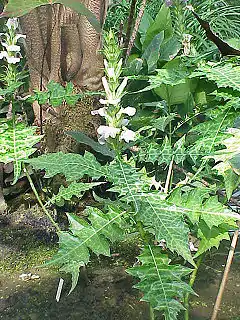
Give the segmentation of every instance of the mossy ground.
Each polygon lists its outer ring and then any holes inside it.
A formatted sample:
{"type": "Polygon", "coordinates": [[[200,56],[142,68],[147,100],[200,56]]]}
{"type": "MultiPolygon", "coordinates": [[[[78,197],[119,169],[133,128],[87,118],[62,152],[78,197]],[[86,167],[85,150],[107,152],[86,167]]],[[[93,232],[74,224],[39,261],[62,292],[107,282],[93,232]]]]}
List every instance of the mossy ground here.
{"type": "MultiPolygon", "coordinates": [[[[93,258],[87,270],[87,279],[84,274],[80,277],[79,284],[72,294],[68,296],[71,283],[71,278],[53,268],[45,268],[39,267],[57,251],[57,237],[52,231],[40,230],[21,225],[0,225],[0,319],[7,320],[56,320],[73,320],[77,319],[90,320],[149,320],[149,309],[146,303],[138,302],[141,296],[139,292],[133,288],[135,280],[125,273],[125,268],[132,265],[139,252],[138,239],[130,238],[123,242],[115,245],[113,249],[114,254],[112,257],[103,259],[93,258]],[[60,302],[56,303],[55,296],[60,276],[65,280],[60,302]],[[35,280],[23,281],[18,277],[22,274],[31,272],[41,277],[35,280]]],[[[220,253],[210,256],[201,267],[196,283],[195,290],[200,296],[191,298],[191,320],[206,320],[210,317],[226,260],[228,243],[222,248],[220,253]]],[[[240,320],[240,306],[238,297],[240,293],[240,262],[237,254],[231,270],[218,320],[240,320]]]]}

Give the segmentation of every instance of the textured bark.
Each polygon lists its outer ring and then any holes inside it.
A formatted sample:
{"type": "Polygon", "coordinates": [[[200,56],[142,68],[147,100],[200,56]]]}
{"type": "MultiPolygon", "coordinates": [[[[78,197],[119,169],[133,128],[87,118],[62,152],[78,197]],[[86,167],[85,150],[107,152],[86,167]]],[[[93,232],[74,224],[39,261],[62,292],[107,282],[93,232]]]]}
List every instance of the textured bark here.
{"type": "MultiPolygon", "coordinates": [[[[97,33],[88,21],[86,17],[79,15],[70,9],[58,4],[42,6],[35,9],[20,20],[22,32],[27,35],[26,42],[26,51],[32,89],[45,89],[48,82],[52,80],[62,83],[66,81],[72,81],[76,87],[85,90],[98,91],[101,87],[101,78],[103,74],[103,59],[99,51],[101,47],[101,35],[97,33]]],[[[91,124],[92,118],[89,109],[87,116],[82,108],[86,108],[86,103],[81,101],[77,107],[78,110],[79,130],[93,135],[95,129],[91,124]],[[87,118],[83,122],[82,113],[87,118]]],[[[108,0],[83,0],[82,2],[92,11],[102,25],[105,17],[108,0]]],[[[66,128],[71,129],[71,119],[69,119],[70,123],[66,124],[63,120],[64,115],[66,117],[65,111],[59,108],[59,119],[48,120],[48,124],[52,127],[50,131],[53,131],[52,136],[59,134],[59,129],[62,133],[66,128]],[[53,127],[57,127],[56,131],[53,127]]],[[[37,121],[40,117],[40,109],[38,105],[34,104],[34,113],[37,121]]],[[[53,141],[54,148],[49,147],[50,151],[54,151],[59,148],[59,142],[53,141]]],[[[47,137],[47,145],[51,142],[47,137]]],[[[75,127],[77,127],[76,120],[74,118],[75,127]]],[[[87,101],[91,105],[91,100],[87,101]]],[[[74,113],[75,118],[77,113],[74,113]]]]}

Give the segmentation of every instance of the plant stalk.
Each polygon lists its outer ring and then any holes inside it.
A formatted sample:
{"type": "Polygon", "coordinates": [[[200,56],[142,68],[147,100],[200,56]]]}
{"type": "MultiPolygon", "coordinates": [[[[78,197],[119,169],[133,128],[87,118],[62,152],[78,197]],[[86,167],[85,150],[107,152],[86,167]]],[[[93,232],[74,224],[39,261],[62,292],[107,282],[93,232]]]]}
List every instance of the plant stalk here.
{"type": "Polygon", "coordinates": [[[229,252],[227,261],[224,272],[221,284],[219,290],[214,307],[213,312],[211,319],[212,320],[216,320],[221,303],[224,291],[227,281],[230,269],[233,259],[235,249],[237,244],[239,233],[239,229],[234,232],[234,233],[229,252]]]}
{"type": "Polygon", "coordinates": [[[173,157],[170,163],[169,167],[166,181],[164,189],[164,193],[167,194],[169,190],[169,187],[171,183],[171,178],[172,174],[173,166],[174,157],[173,157]]]}
{"type": "MultiPolygon", "coordinates": [[[[196,267],[192,273],[190,279],[189,284],[192,288],[195,282],[198,270],[203,258],[204,254],[202,254],[198,259],[196,263],[196,267]]],[[[189,320],[189,298],[190,294],[188,292],[185,296],[184,301],[184,305],[186,310],[185,311],[184,316],[184,320],[189,320]]]]}
{"type": "Polygon", "coordinates": [[[48,211],[45,207],[39,196],[39,195],[36,189],[29,173],[26,167],[24,165],[23,169],[24,173],[25,173],[31,187],[33,192],[35,195],[38,202],[40,206],[44,212],[55,228],[56,228],[57,232],[60,232],[61,230],[57,223],[54,221],[52,217],[48,211]]]}
{"type": "Polygon", "coordinates": [[[138,16],[136,19],[134,28],[132,33],[131,38],[128,44],[127,52],[126,53],[125,62],[126,62],[131,52],[131,50],[134,44],[139,27],[140,23],[144,13],[146,5],[147,0],[142,0],[142,3],[139,11],[138,16]]]}

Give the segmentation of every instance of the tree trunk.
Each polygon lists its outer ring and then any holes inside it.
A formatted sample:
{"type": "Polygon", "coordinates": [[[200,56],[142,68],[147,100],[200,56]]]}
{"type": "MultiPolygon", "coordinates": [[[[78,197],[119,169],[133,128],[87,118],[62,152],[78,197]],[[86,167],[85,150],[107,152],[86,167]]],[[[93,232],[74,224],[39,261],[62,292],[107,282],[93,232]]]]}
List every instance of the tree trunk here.
{"type": "MultiPolygon", "coordinates": [[[[20,19],[21,28],[23,33],[27,35],[26,42],[26,51],[32,89],[45,89],[48,82],[52,80],[62,83],[66,81],[72,81],[78,90],[85,90],[96,91],[101,88],[101,80],[103,73],[103,59],[99,51],[101,47],[101,37],[90,24],[85,16],[79,15],[70,9],[60,4],[55,4],[39,7],[20,19]]],[[[74,107],[62,107],[55,110],[58,112],[58,117],[54,118],[45,113],[42,118],[46,120],[45,131],[46,149],[51,152],[61,150],[66,151],[70,147],[70,151],[76,151],[74,146],[70,145],[67,136],[63,133],[67,130],[79,130],[91,135],[95,134],[97,124],[94,124],[90,111],[95,108],[93,99],[88,99],[80,102],[74,107]]],[[[107,4],[107,0],[82,0],[86,7],[93,12],[102,25],[106,14],[107,4]]],[[[40,115],[40,109],[38,104],[34,103],[34,112],[36,121],[39,123],[40,115]]]]}

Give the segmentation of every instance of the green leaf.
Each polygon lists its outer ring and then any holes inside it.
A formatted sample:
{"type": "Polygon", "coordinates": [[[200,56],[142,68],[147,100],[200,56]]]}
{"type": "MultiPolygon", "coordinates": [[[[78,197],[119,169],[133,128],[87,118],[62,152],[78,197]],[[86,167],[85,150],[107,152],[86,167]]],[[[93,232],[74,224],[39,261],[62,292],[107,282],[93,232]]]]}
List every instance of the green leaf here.
{"type": "Polygon", "coordinates": [[[85,174],[95,179],[97,179],[103,176],[106,176],[107,171],[106,167],[100,165],[100,164],[92,154],[86,151],[84,156],[70,153],[66,154],[61,152],[57,153],[52,153],[45,155],[40,156],[36,158],[25,161],[32,165],[36,169],[46,170],[45,178],[50,178],[58,174],[63,174],[68,182],[81,179],[85,174]]]}
{"type": "Polygon", "coordinates": [[[63,206],[64,204],[64,200],[66,201],[70,201],[73,196],[80,197],[82,197],[83,193],[88,190],[92,189],[94,187],[102,184],[103,182],[84,183],[80,182],[73,182],[67,187],[65,187],[61,186],[57,195],[55,195],[50,199],[51,203],[55,203],[59,206],[63,206]]]}
{"type": "Polygon", "coordinates": [[[215,154],[205,157],[208,158],[213,158],[217,164],[212,168],[217,170],[219,174],[224,177],[225,186],[228,199],[230,199],[232,193],[238,185],[240,180],[239,173],[236,169],[236,166],[234,166],[233,161],[234,157],[240,156],[240,130],[236,128],[228,129],[227,134],[228,138],[225,140],[226,134],[223,134],[221,144],[227,148],[220,150],[216,151],[215,154]]]}
{"type": "Polygon", "coordinates": [[[218,249],[220,244],[222,240],[230,240],[229,234],[228,233],[229,227],[227,224],[225,227],[221,225],[217,227],[209,228],[203,220],[199,225],[198,236],[201,240],[199,245],[198,250],[194,257],[195,258],[196,258],[205,252],[209,250],[214,247],[218,249]]]}
{"type": "Polygon", "coordinates": [[[49,4],[51,5],[55,3],[60,3],[72,9],[78,13],[84,15],[89,21],[96,30],[97,32],[101,32],[101,27],[97,19],[93,13],[88,9],[86,7],[80,0],[26,0],[9,0],[2,13],[0,17],[18,17],[22,16],[26,14],[35,8],[40,6],[49,4]]]}
{"type": "Polygon", "coordinates": [[[180,163],[184,161],[186,157],[185,144],[185,135],[181,138],[175,143],[173,147],[171,145],[169,140],[167,136],[165,136],[165,138],[161,146],[160,144],[159,144],[155,142],[144,143],[143,145],[140,145],[141,149],[139,150],[141,150],[138,156],[139,156],[140,161],[145,162],[149,162],[154,163],[156,162],[160,165],[164,163],[169,165],[172,160],[174,160],[176,164],[180,163]]]}
{"type": "Polygon", "coordinates": [[[193,145],[188,148],[187,152],[195,163],[199,157],[207,156],[209,158],[215,158],[215,156],[209,156],[214,153],[215,154],[216,147],[224,143],[224,139],[226,136],[226,129],[232,126],[233,122],[236,117],[235,111],[233,112],[228,109],[218,107],[213,110],[207,111],[207,120],[201,123],[194,127],[190,130],[190,134],[197,135],[193,145]]]}
{"type": "Polygon", "coordinates": [[[37,150],[33,146],[41,140],[42,136],[36,135],[36,127],[32,126],[27,127],[24,123],[15,123],[13,119],[9,121],[0,121],[0,161],[6,164],[12,162],[14,163],[14,179],[13,184],[15,184],[20,176],[22,167],[22,163],[27,160],[29,156],[37,150]]]}
{"type": "Polygon", "coordinates": [[[80,97],[80,94],[75,94],[74,91],[74,86],[72,82],[68,82],[65,88],[65,95],[64,99],[65,97],[66,104],[71,106],[76,104],[80,97]]]}
{"type": "Polygon", "coordinates": [[[210,196],[209,193],[210,191],[206,189],[194,189],[187,192],[182,192],[180,188],[173,191],[168,200],[168,205],[175,205],[177,211],[181,212],[187,216],[193,224],[199,223],[200,219],[204,221],[208,227],[208,228],[217,227],[222,224],[228,224],[229,226],[236,227],[235,221],[238,220],[238,215],[234,213],[221,203],[218,200],[218,196],[210,196]]]}
{"type": "Polygon", "coordinates": [[[177,141],[174,145],[174,152],[173,150],[174,157],[174,161],[176,164],[183,163],[186,157],[185,142],[185,136],[184,136],[177,140],[177,141]]]}
{"type": "Polygon", "coordinates": [[[214,65],[207,65],[202,66],[199,68],[200,72],[210,80],[214,81],[220,89],[221,88],[225,88],[229,87],[235,90],[240,91],[240,80],[239,76],[240,70],[240,66],[235,66],[230,63],[226,63],[223,65],[216,64],[214,65]]]}
{"type": "Polygon", "coordinates": [[[144,295],[141,300],[149,303],[153,309],[161,311],[164,315],[166,320],[177,320],[177,317],[180,311],[185,309],[181,304],[181,302],[185,294],[188,293],[194,294],[194,292],[190,286],[182,281],[181,278],[185,277],[191,273],[191,269],[178,265],[171,265],[170,260],[167,255],[162,253],[160,248],[148,246],[149,247],[144,247],[142,254],[138,258],[141,264],[127,270],[131,275],[140,278],[140,282],[135,287],[142,291],[144,295]]]}
{"type": "Polygon", "coordinates": [[[89,222],[72,214],[67,214],[70,225],[70,229],[71,233],[65,232],[59,232],[59,251],[55,254],[51,260],[45,263],[47,265],[55,265],[61,267],[61,270],[72,274],[72,287],[70,292],[75,288],[78,279],[79,267],[88,263],[90,255],[89,249],[97,255],[104,254],[102,255],[110,256],[110,249],[109,240],[111,242],[123,239],[124,233],[120,226],[122,212],[115,214],[112,210],[109,214],[105,214],[97,208],[88,207],[84,212],[89,222]]]}
{"type": "Polygon", "coordinates": [[[173,36],[168,41],[164,42],[161,46],[160,55],[159,59],[162,60],[167,61],[171,60],[177,55],[181,48],[181,44],[177,38],[173,36]]]}
{"type": "Polygon", "coordinates": [[[165,240],[168,248],[173,252],[177,253],[193,265],[195,265],[191,253],[189,249],[188,241],[188,237],[189,229],[183,218],[183,214],[180,210],[176,210],[173,206],[168,205],[159,192],[157,193],[148,193],[135,196],[136,201],[137,201],[140,208],[138,214],[138,219],[142,222],[144,226],[148,227],[154,230],[155,237],[159,241],[163,239],[165,240]]]}
{"type": "Polygon", "coordinates": [[[164,38],[166,39],[170,38],[173,32],[172,25],[170,10],[164,3],[160,9],[153,23],[150,24],[149,28],[148,28],[145,36],[145,40],[142,47],[143,52],[149,45],[155,36],[161,32],[164,31],[164,38]]]}
{"type": "Polygon", "coordinates": [[[164,32],[162,31],[154,37],[150,43],[146,48],[141,58],[147,60],[148,70],[149,73],[153,72],[156,68],[157,66],[157,62],[159,58],[160,52],[159,54],[160,48],[160,47],[164,38],[164,32]]]}
{"type": "Polygon", "coordinates": [[[143,192],[146,183],[143,179],[143,174],[139,172],[136,168],[128,164],[121,161],[117,161],[110,164],[108,170],[108,174],[107,176],[110,181],[114,182],[114,186],[109,190],[120,193],[120,196],[124,195],[128,195],[128,201],[132,201],[134,203],[136,211],[138,211],[138,205],[135,199],[135,195],[139,192],[143,192]]]}
{"type": "Polygon", "coordinates": [[[51,80],[47,86],[50,95],[49,102],[53,107],[57,107],[63,104],[63,102],[65,98],[65,91],[64,87],[59,84],[59,83],[52,81],[51,80]]]}
{"type": "Polygon", "coordinates": [[[78,131],[68,131],[67,134],[71,136],[73,138],[78,142],[85,145],[90,146],[95,152],[105,155],[103,156],[108,156],[112,158],[115,158],[115,153],[114,151],[109,149],[106,145],[101,145],[97,142],[86,135],[82,132],[78,131]]]}
{"type": "Polygon", "coordinates": [[[162,116],[156,119],[154,119],[152,123],[153,127],[163,132],[165,131],[166,126],[176,118],[176,114],[175,113],[171,113],[166,116],[162,116]]]}

